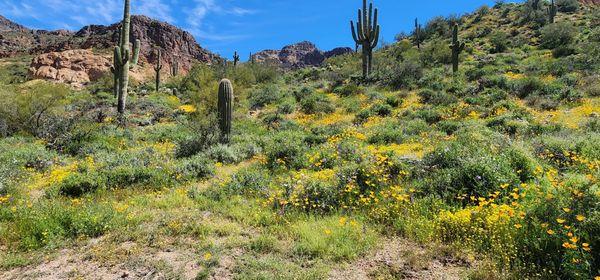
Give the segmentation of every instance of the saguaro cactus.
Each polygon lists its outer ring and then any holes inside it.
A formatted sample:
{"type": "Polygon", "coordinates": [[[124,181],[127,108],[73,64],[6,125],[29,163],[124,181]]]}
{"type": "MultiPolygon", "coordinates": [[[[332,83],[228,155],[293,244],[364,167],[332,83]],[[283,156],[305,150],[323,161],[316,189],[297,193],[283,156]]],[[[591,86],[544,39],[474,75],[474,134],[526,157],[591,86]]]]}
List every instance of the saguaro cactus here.
{"type": "Polygon", "coordinates": [[[221,133],[222,137],[221,138],[223,143],[228,143],[230,139],[232,118],[233,110],[233,102],[234,96],[233,87],[231,81],[227,79],[224,79],[220,81],[218,93],[218,108],[219,126],[221,133]]]}
{"type": "Polygon", "coordinates": [[[161,77],[161,71],[163,68],[161,61],[162,56],[161,55],[161,50],[159,49],[158,48],[156,52],[157,54],[157,61],[155,66],[154,67],[155,73],[156,71],[155,78],[156,91],[159,91],[160,87],[161,77]]]}
{"type": "Polygon", "coordinates": [[[240,60],[240,57],[237,52],[238,51],[235,51],[233,57],[234,66],[235,68],[240,60]]]}
{"type": "Polygon", "coordinates": [[[450,48],[452,51],[452,58],[453,72],[455,73],[458,71],[459,67],[459,57],[460,53],[464,50],[465,44],[458,39],[458,24],[454,24],[453,29],[453,33],[452,44],[451,42],[450,48]]]}
{"type": "Polygon", "coordinates": [[[554,0],[551,0],[551,3],[549,7],[548,6],[548,11],[549,21],[550,23],[554,23],[555,22],[555,18],[557,14],[557,7],[554,0]]]}
{"type": "Polygon", "coordinates": [[[418,49],[420,49],[421,43],[421,27],[418,22],[418,18],[415,18],[415,32],[414,37],[415,35],[415,41],[417,45],[418,49]]]}
{"type": "Polygon", "coordinates": [[[358,9],[358,21],[355,28],[354,22],[350,20],[351,29],[353,38],[356,43],[362,46],[363,76],[366,80],[369,76],[372,68],[373,49],[377,46],[380,32],[380,27],[378,24],[378,10],[376,7],[373,16],[373,5],[372,1],[367,12],[367,0],[363,0],[363,9],[358,9]]]}
{"type": "Polygon", "coordinates": [[[114,47],[114,71],[113,71],[115,80],[114,87],[115,94],[118,100],[117,105],[117,110],[121,118],[124,116],[126,100],[128,94],[129,72],[130,68],[137,64],[140,50],[140,41],[136,40],[134,47],[133,54],[131,54],[131,50],[129,38],[130,32],[130,24],[131,20],[130,15],[130,0],[125,0],[124,9],[124,15],[120,30],[120,34],[119,45],[114,47]]]}
{"type": "Polygon", "coordinates": [[[179,62],[173,57],[171,60],[170,70],[171,76],[175,77],[176,76],[179,74],[179,62]]]}

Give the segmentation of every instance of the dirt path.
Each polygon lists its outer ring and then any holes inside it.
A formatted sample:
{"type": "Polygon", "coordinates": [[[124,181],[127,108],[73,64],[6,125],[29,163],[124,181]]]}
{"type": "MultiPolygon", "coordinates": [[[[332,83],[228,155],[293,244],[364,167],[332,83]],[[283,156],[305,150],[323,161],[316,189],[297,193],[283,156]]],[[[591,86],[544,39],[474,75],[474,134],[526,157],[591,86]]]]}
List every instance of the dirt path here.
{"type": "Polygon", "coordinates": [[[344,266],[335,269],[330,273],[329,280],[346,280],[351,279],[355,280],[370,279],[414,279],[437,280],[446,280],[465,279],[465,274],[468,268],[468,263],[452,258],[442,247],[436,248],[425,248],[403,238],[394,237],[386,240],[382,240],[382,247],[368,255],[358,260],[344,266]]]}

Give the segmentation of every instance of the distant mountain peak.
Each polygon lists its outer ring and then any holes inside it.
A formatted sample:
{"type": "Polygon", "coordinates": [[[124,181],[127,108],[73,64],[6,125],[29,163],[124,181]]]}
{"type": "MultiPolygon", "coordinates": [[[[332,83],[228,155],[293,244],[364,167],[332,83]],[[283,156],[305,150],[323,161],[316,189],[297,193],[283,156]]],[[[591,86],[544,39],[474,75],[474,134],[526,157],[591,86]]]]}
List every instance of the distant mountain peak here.
{"type": "Polygon", "coordinates": [[[1,15],[0,16],[0,32],[19,31],[23,32],[25,31],[29,31],[29,29],[8,19],[1,15]]]}
{"type": "Polygon", "coordinates": [[[280,50],[264,50],[253,55],[252,57],[255,62],[272,64],[292,69],[301,68],[311,66],[318,66],[322,64],[324,60],[330,57],[350,53],[354,51],[350,48],[346,47],[336,48],[330,51],[325,52],[317,48],[315,44],[309,41],[303,41],[285,46],[280,50]]]}

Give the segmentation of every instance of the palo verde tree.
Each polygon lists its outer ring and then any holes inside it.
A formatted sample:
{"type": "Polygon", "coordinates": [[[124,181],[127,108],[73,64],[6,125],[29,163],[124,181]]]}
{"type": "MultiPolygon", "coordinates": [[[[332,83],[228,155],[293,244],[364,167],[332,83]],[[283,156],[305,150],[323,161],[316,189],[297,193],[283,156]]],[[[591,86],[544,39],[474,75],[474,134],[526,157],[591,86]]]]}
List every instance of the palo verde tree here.
{"type": "Polygon", "coordinates": [[[355,28],[354,22],[350,20],[351,29],[353,38],[356,44],[362,46],[363,78],[368,80],[372,67],[373,49],[377,46],[380,32],[380,27],[378,24],[378,9],[375,7],[373,15],[373,2],[370,3],[367,12],[367,0],[363,0],[363,8],[358,10],[358,21],[355,28]]]}
{"type": "Polygon", "coordinates": [[[130,12],[130,0],[125,0],[124,9],[124,15],[120,30],[120,34],[119,45],[114,47],[114,64],[113,68],[114,80],[114,92],[118,99],[117,106],[117,110],[122,121],[125,111],[126,99],[128,94],[129,72],[130,68],[136,65],[138,61],[140,49],[140,41],[136,39],[134,47],[133,54],[131,54],[130,37],[130,25],[131,21],[130,12]]]}

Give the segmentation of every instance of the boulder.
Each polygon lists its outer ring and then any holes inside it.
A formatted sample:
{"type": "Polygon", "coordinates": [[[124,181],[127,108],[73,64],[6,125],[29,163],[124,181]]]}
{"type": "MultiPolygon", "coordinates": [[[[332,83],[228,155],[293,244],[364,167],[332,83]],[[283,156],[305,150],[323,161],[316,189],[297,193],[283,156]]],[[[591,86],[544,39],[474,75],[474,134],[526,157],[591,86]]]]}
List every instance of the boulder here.
{"type": "Polygon", "coordinates": [[[29,69],[29,72],[32,78],[49,80],[66,83],[76,86],[82,86],[92,81],[96,81],[109,71],[112,64],[110,60],[106,57],[94,54],[90,49],[77,49],[75,50],[69,50],[61,52],[52,52],[39,55],[33,59],[29,69]]]}

